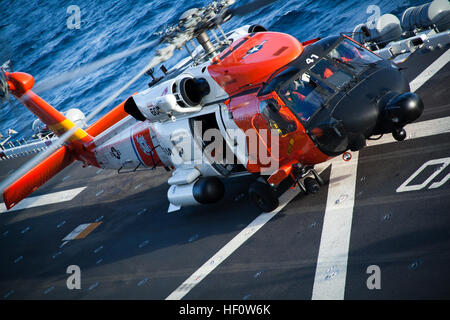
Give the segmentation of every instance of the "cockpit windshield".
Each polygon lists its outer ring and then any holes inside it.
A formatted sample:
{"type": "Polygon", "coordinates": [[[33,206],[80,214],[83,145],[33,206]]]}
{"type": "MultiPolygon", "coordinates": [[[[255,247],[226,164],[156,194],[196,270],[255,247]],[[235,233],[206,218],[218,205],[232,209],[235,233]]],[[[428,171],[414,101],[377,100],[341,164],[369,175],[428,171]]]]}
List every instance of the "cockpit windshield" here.
{"type": "Polygon", "coordinates": [[[356,43],[347,39],[343,39],[327,56],[328,60],[333,64],[338,64],[345,67],[348,70],[353,73],[359,74],[368,68],[372,64],[382,60],[382,59],[368,50],[362,47],[356,43]]]}
{"type": "Polygon", "coordinates": [[[323,103],[325,103],[332,94],[333,90],[324,86],[320,85],[318,79],[312,77],[306,72],[298,78],[293,81],[288,85],[279,90],[278,93],[281,98],[291,110],[293,110],[302,121],[308,121],[317,109],[321,107],[323,103]]]}
{"type": "Polygon", "coordinates": [[[365,68],[363,67],[372,63],[376,63],[382,59],[370,51],[364,48],[358,44],[348,39],[343,39],[327,56],[332,59],[345,64],[351,68],[354,68],[354,70],[360,70],[365,68]]]}
{"type": "Polygon", "coordinates": [[[321,59],[311,68],[311,72],[321,79],[326,81],[340,90],[350,83],[350,81],[355,80],[357,76],[367,69],[374,63],[383,60],[368,50],[361,47],[357,44],[349,40],[344,38],[340,43],[325,56],[321,59]]]}
{"type": "Polygon", "coordinates": [[[283,85],[279,85],[277,92],[282,99],[297,115],[303,121],[308,121],[315,111],[328,101],[334,94],[349,87],[358,82],[358,76],[377,62],[383,59],[350,40],[342,37],[338,44],[324,56],[320,58],[307,70],[298,73],[294,80],[287,81],[283,85]]]}

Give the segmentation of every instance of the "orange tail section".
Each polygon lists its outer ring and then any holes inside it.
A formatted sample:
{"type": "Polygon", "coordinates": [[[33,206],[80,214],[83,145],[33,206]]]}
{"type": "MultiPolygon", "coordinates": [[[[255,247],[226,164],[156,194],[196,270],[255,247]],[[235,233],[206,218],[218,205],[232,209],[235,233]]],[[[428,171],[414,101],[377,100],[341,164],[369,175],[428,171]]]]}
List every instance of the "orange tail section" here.
{"type": "Polygon", "coordinates": [[[71,152],[67,146],[63,146],[56,151],[32,169],[19,179],[17,180],[3,191],[3,196],[5,204],[8,210],[10,209],[37,189],[49,180],[55,175],[72,163],[75,159],[71,152]]]}
{"type": "MultiPolygon", "coordinates": [[[[80,160],[87,164],[95,166],[99,166],[92,150],[95,146],[92,142],[94,137],[102,132],[128,115],[124,110],[124,101],[84,131],[80,128],[77,128],[69,139],[68,143],[60,148],[24,175],[9,186],[3,192],[3,196],[6,207],[10,209],[37,189],[69,165],[76,160],[80,160]]],[[[29,74],[18,72],[9,73],[5,71],[5,75],[9,88],[10,92],[57,135],[60,136],[74,127],[76,125],[31,90],[34,84],[34,78],[29,74]]]]}
{"type": "MultiPolygon", "coordinates": [[[[34,78],[28,74],[20,72],[12,72],[14,73],[5,72],[6,79],[11,93],[18,99],[34,114],[54,132],[58,136],[60,136],[74,127],[76,125],[31,90],[34,84],[34,78]]],[[[86,143],[92,141],[92,137],[79,127],[70,138],[69,141],[78,141],[86,143]]]]}
{"type": "Polygon", "coordinates": [[[86,127],[86,131],[89,135],[94,137],[106,130],[110,127],[123,119],[129,115],[129,114],[125,112],[124,107],[125,103],[128,98],[118,105],[94,123],[87,128],[86,127]]]}

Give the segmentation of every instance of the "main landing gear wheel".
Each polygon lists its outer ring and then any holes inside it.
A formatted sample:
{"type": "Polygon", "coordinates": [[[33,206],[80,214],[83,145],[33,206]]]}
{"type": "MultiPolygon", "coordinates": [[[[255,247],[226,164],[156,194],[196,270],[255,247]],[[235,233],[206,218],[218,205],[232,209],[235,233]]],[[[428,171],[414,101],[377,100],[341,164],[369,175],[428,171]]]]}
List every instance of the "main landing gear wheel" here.
{"type": "Polygon", "coordinates": [[[294,175],[298,178],[296,178],[295,182],[304,194],[314,194],[318,192],[321,186],[325,184],[325,183],[321,176],[315,171],[313,167],[305,167],[303,168],[295,168],[294,175]],[[314,177],[307,177],[302,180],[300,179],[310,174],[314,177]]]}
{"type": "Polygon", "coordinates": [[[258,208],[264,212],[270,212],[277,208],[279,204],[279,201],[276,192],[266,183],[258,181],[253,183],[252,183],[249,189],[248,193],[251,200],[258,208]]]}

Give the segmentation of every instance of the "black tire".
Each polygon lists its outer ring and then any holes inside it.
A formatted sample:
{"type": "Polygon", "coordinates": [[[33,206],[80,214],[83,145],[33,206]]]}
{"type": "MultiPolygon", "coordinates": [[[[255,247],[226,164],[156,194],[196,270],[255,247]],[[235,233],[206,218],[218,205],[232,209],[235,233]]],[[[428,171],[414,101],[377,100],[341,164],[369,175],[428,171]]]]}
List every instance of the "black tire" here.
{"type": "Polygon", "coordinates": [[[314,194],[318,192],[320,188],[320,185],[314,178],[308,177],[304,179],[304,184],[308,194],[314,194]]]}
{"type": "Polygon", "coordinates": [[[251,200],[258,208],[264,212],[270,212],[277,208],[279,204],[279,201],[275,191],[267,184],[262,182],[257,181],[257,182],[252,183],[249,189],[248,193],[251,200]]]}
{"type": "Polygon", "coordinates": [[[392,134],[395,140],[400,141],[406,140],[405,139],[407,135],[406,132],[404,128],[400,128],[402,129],[397,129],[392,132],[392,134]]]}

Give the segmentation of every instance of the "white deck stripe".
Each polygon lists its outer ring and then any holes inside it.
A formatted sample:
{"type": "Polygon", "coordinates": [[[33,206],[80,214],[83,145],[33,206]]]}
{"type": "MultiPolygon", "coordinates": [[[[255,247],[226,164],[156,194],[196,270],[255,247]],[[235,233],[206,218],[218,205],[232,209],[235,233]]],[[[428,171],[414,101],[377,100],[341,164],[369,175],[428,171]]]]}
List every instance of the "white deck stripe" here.
{"type": "Polygon", "coordinates": [[[353,152],[351,161],[345,162],[340,159],[333,160],[329,184],[327,200],[316,270],[312,296],[312,299],[342,299],[344,296],[349,245],[356,186],[356,177],[358,161],[358,152],[353,152]]]}
{"type": "Polygon", "coordinates": [[[280,205],[273,211],[269,213],[263,213],[255,219],[237,235],[196,271],[173,292],[165,300],[179,300],[181,299],[219,265],[227,258],[247,240],[260,229],[263,225],[269,221],[289,203],[299,192],[298,188],[290,189],[283,194],[280,198],[280,205]]]}
{"type": "Polygon", "coordinates": [[[410,82],[410,86],[411,92],[415,92],[417,90],[435,74],[450,61],[450,49],[449,49],[437,59],[412,81],[410,82]]]}
{"type": "MultiPolygon", "coordinates": [[[[344,178],[349,184],[345,189],[348,196],[346,199],[340,198],[340,194],[334,201],[340,199],[341,207],[334,210],[327,210],[332,213],[333,217],[324,217],[324,227],[322,232],[321,249],[327,251],[324,244],[322,248],[322,239],[326,241],[337,250],[331,260],[322,253],[322,263],[318,266],[314,283],[315,294],[313,290],[313,299],[327,299],[326,291],[327,287],[319,278],[326,272],[323,277],[332,280],[327,282],[327,284],[332,284],[330,291],[335,299],[343,299],[344,295],[348,253],[348,246],[350,235],[354,201],[354,192],[356,185],[356,172],[358,157],[358,153],[354,153],[352,159],[347,163],[347,172],[355,172],[349,176],[344,178]],[[324,237],[324,233],[330,233],[335,227],[337,223],[342,230],[349,230],[340,238],[338,234],[324,237]],[[340,211],[342,215],[342,221],[336,218],[340,211]],[[325,231],[325,219],[329,220],[325,231]],[[326,268],[327,263],[330,267],[326,268]],[[335,242],[330,240],[334,238],[335,242]]],[[[296,189],[294,190],[289,190],[280,197],[280,205],[277,209],[270,213],[264,213],[259,216],[196,271],[173,292],[165,300],[177,300],[181,299],[248,239],[266,223],[270,220],[300,192],[296,189]]],[[[409,83],[414,85],[414,91],[418,89],[426,81],[416,79],[409,83]]],[[[338,183],[334,177],[335,186],[341,188],[342,180],[338,183]]],[[[436,73],[443,67],[432,66],[436,73]]],[[[428,68],[418,77],[425,77],[425,72],[428,68]]],[[[427,73],[428,79],[435,73],[427,73]]],[[[377,144],[390,142],[392,141],[382,142],[385,140],[381,140],[377,144]]],[[[330,178],[337,174],[332,172],[330,178]]],[[[341,168],[341,164],[334,167],[341,168]]],[[[329,195],[330,194],[331,180],[330,180],[329,195]]],[[[330,203],[332,203],[332,197],[330,197],[330,203]]],[[[333,190],[331,190],[331,195],[333,195],[333,190]]],[[[332,163],[338,163],[336,160],[332,163]]],[[[341,171],[339,175],[343,175],[341,171]]]]}
{"type": "MultiPolygon", "coordinates": [[[[348,254],[353,212],[354,204],[354,198],[356,183],[356,172],[358,160],[358,154],[356,151],[349,162],[353,165],[346,166],[336,160],[332,160],[332,166],[328,194],[318,258],[312,296],[312,300],[339,300],[344,299],[348,254]],[[343,195],[348,195],[345,206],[336,205],[336,201],[343,195]],[[332,182],[339,178],[337,183],[332,182]]],[[[430,120],[411,124],[407,127],[408,139],[412,139],[446,133],[450,133],[450,116],[438,119],[430,120]]],[[[390,136],[368,143],[368,147],[393,142],[397,141],[390,136]]]]}
{"type": "MultiPolygon", "coordinates": [[[[419,122],[410,124],[405,127],[407,133],[407,137],[405,141],[411,139],[425,137],[433,135],[441,134],[450,132],[450,116],[436,119],[419,122]]],[[[367,145],[371,146],[388,143],[397,142],[391,135],[384,135],[381,139],[377,140],[367,141],[367,145]]]]}
{"type": "Polygon", "coordinates": [[[87,187],[82,187],[58,192],[27,198],[23,200],[18,204],[10,210],[7,210],[4,203],[0,203],[0,214],[2,213],[31,208],[45,205],[59,203],[69,201],[76,197],[80,193],[87,187]]]}
{"type": "MultiPolygon", "coordinates": [[[[328,194],[327,205],[325,213],[316,271],[313,288],[312,299],[317,300],[343,300],[345,295],[345,290],[349,245],[354,205],[354,197],[356,184],[358,157],[358,153],[354,153],[351,161],[349,161],[349,166],[336,168],[334,164],[332,166],[328,194]],[[335,201],[340,194],[348,194],[347,205],[340,207],[335,201]],[[345,177],[337,183],[332,182],[339,176],[345,177]]],[[[408,126],[408,130],[414,129],[410,134],[409,138],[415,138],[447,132],[449,126],[447,117],[441,119],[426,121],[408,126]]],[[[450,60],[450,50],[448,50],[437,59],[410,83],[411,92],[415,92],[450,60]]],[[[376,145],[384,143],[394,142],[388,137],[375,141],[370,141],[370,145],[376,145]]]]}

